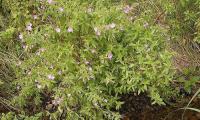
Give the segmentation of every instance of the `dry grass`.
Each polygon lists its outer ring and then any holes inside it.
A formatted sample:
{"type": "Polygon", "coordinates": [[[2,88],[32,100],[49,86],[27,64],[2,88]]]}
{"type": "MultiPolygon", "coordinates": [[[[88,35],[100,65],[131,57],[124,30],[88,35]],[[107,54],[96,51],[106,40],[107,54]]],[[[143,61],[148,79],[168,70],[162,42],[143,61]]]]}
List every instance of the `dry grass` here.
{"type": "Polygon", "coordinates": [[[11,111],[12,110],[16,111],[16,108],[13,106],[12,106],[10,101],[8,100],[14,96],[13,94],[15,94],[14,91],[12,84],[12,83],[15,79],[15,74],[14,70],[12,66],[16,63],[16,57],[15,59],[14,55],[8,53],[2,52],[0,52],[0,111],[5,112],[11,111]]]}

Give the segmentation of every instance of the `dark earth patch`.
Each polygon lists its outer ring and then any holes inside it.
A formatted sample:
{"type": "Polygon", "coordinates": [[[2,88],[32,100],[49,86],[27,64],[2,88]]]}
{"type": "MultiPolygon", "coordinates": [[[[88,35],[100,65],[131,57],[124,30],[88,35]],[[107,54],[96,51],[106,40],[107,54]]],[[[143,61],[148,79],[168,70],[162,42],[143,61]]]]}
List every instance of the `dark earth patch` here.
{"type": "MultiPolygon", "coordinates": [[[[191,97],[185,98],[182,101],[176,102],[170,105],[161,106],[157,105],[152,105],[149,97],[146,97],[148,96],[144,94],[140,95],[129,94],[125,95],[122,95],[121,100],[125,102],[120,110],[120,112],[123,116],[123,119],[121,120],[181,120],[182,114],[183,114],[183,110],[178,110],[178,109],[183,107],[186,106],[191,97]]],[[[182,120],[200,120],[200,113],[195,112],[187,110],[184,116],[184,119],[182,120]]],[[[190,107],[199,108],[200,108],[200,101],[199,99],[195,99],[190,107]]]]}

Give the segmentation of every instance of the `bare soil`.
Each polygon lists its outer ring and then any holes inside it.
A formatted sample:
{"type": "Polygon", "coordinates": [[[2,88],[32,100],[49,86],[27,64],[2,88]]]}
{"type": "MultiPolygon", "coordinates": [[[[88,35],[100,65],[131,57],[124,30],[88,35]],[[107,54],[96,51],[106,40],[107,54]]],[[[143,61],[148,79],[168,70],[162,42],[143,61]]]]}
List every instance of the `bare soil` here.
{"type": "MultiPolygon", "coordinates": [[[[182,101],[176,102],[178,101],[172,101],[174,102],[170,105],[161,106],[157,105],[152,105],[151,102],[150,98],[145,95],[145,94],[137,96],[136,96],[133,94],[122,95],[122,101],[126,101],[125,102],[120,110],[120,112],[123,116],[123,119],[121,120],[182,120],[182,118],[183,110],[178,110],[181,108],[187,105],[188,101],[190,100],[191,96],[189,96],[185,97],[182,101]]],[[[187,110],[185,114],[184,115],[183,120],[200,120],[200,113],[195,112],[187,110]]],[[[195,99],[190,107],[200,108],[200,99],[195,99]]]]}

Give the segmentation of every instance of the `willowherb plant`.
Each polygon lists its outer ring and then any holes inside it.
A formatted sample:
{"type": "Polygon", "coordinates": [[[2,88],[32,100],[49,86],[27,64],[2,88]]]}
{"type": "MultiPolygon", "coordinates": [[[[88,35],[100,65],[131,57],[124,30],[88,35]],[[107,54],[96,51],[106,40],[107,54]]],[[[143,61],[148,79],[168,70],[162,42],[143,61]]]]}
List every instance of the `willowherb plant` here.
{"type": "MultiPolygon", "coordinates": [[[[65,0],[29,1],[24,2],[16,1],[17,4],[13,4],[11,0],[7,1],[6,5],[13,6],[9,8],[11,12],[10,19],[13,22],[9,25],[14,27],[16,32],[15,39],[17,41],[16,48],[20,54],[20,61],[15,70],[16,74],[16,80],[12,82],[16,87],[17,95],[12,98],[12,104],[21,111],[17,115],[25,118],[29,116],[40,119],[48,116],[52,119],[120,119],[119,113],[110,110],[119,109],[122,102],[118,101],[119,94],[133,92],[141,93],[142,92],[147,92],[155,103],[162,104],[164,103],[158,91],[169,85],[173,75],[170,61],[171,57],[171,53],[166,50],[166,37],[161,27],[153,23],[150,14],[153,14],[152,11],[140,11],[136,12],[139,6],[135,3],[126,6],[123,2],[114,2],[110,0],[106,1],[101,0],[85,1],[80,0],[66,1],[65,0]]],[[[11,112],[8,116],[11,116],[11,112]]]]}

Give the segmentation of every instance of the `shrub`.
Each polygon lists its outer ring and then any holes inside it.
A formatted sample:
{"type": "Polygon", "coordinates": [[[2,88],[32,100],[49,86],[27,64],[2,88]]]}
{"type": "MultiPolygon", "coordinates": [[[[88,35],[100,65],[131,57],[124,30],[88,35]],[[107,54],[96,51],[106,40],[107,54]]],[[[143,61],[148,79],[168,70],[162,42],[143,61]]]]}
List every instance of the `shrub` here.
{"type": "MultiPolygon", "coordinates": [[[[154,20],[152,20],[153,10],[140,10],[140,6],[135,2],[128,6],[124,2],[108,0],[107,1],[99,0],[77,0],[67,1],[63,0],[53,1],[52,0],[32,2],[33,1],[17,1],[9,0],[3,3],[3,4],[10,13],[9,24],[10,29],[1,32],[1,34],[7,34],[14,30],[12,35],[15,45],[16,53],[20,59],[16,65],[15,71],[16,79],[12,82],[17,92],[15,96],[10,100],[13,106],[18,109],[18,112],[4,115],[4,118],[9,117],[16,117],[27,119],[39,119],[43,117],[48,116],[52,119],[120,119],[119,113],[113,111],[113,109],[119,109],[122,102],[119,101],[119,94],[134,92],[138,93],[147,92],[152,99],[153,103],[164,104],[161,91],[169,86],[173,76],[173,71],[171,68],[171,53],[166,50],[168,36],[165,34],[165,30],[158,25],[154,24],[154,20]]],[[[3,40],[8,41],[9,39],[3,37],[3,40]]]]}

